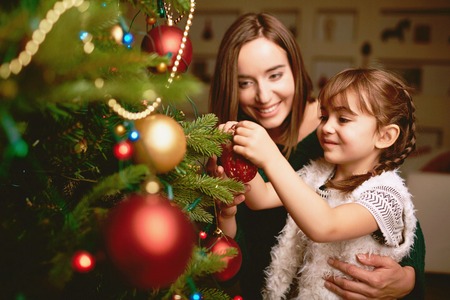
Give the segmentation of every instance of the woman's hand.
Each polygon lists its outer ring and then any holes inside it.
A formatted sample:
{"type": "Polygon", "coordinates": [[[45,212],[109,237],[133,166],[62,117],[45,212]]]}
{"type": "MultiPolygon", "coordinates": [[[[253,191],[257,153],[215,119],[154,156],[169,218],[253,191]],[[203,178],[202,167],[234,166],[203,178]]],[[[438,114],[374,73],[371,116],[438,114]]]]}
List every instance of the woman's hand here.
{"type": "MultiPolygon", "coordinates": [[[[218,226],[222,231],[223,233],[232,238],[235,238],[237,231],[237,227],[236,216],[238,208],[237,205],[243,202],[245,198],[244,194],[236,194],[231,204],[226,204],[222,202],[216,202],[218,209],[218,214],[217,218],[218,222],[218,226]]],[[[245,187],[245,193],[249,188],[250,186],[246,184],[245,187]]]]}
{"type": "Polygon", "coordinates": [[[365,265],[375,267],[372,271],[362,269],[354,265],[350,264],[334,259],[329,259],[329,264],[335,268],[354,278],[354,281],[340,277],[330,277],[325,279],[325,287],[336,294],[346,299],[396,299],[401,298],[409,294],[414,287],[415,281],[415,269],[409,266],[403,267],[389,257],[374,255],[361,254],[356,256],[360,262],[365,265]]]}
{"type": "Polygon", "coordinates": [[[208,175],[212,177],[226,178],[223,167],[219,165],[218,164],[218,160],[217,156],[213,155],[213,156],[209,158],[206,164],[205,168],[208,175]]]}
{"type": "MultiPolygon", "coordinates": [[[[237,226],[235,216],[237,212],[237,205],[241,203],[245,200],[244,194],[246,192],[250,189],[250,185],[245,185],[245,191],[241,193],[235,195],[232,203],[228,204],[218,201],[216,202],[217,206],[218,216],[217,216],[219,228],[227,235],[233,238],[236,236],[237,226]]],[[[223,178],[227,178],[222,166],[218,165],[218,158],[215,156],[213,156],[208,159],[206,166],[206,170],[209,175],[214,177],[223,178]]]]}

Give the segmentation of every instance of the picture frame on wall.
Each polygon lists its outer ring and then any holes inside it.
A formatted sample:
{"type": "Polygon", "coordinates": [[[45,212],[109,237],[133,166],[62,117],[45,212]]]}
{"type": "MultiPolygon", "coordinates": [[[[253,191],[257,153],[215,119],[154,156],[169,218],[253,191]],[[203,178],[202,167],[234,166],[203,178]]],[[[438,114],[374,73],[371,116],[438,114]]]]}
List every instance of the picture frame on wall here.
{"type": "Polygon", "coordinates": [[[316,40],[324,42],[333,42],[346,43],[353,42],[355,38],[356,26],[356,11],[352,10],[319,10],[316,16],[316,29],[315,36],[316,40]]]}
{"type": "Polygon", "coordinates": [[[414,26],[414,30],[413,37],[415,43],[420,44],[427,44],[431,42],[431,27],[427,24],[418,24],[414,26]]]}
{"type": "Polygon", "coordinates": [[[399,61],[386,59],[384,61],[385,68],[401,76],[406,82],[413,90],[414,94],[421,93],[423,87],[423,64],[418,61],[405,61],[397,60],[399,61]]]}
{"type": "Polygon", "coordinates": [[[422,91],[422,84],[423,72],[421,67],[419,66],[400,66],[392,67],[391,65],[390,69],[403,77],[406,82],[412,87],[416,94],[422,91]]]}
{"type": "Polygon", "coordinates": [[[224,34],[229,27],[237,18],[241,13],[237,10],[204,11],[198,10],[195,15],[195,21],[191,27],[189,34],[190,39],[194,41],[206,41],[204,42],[213,41],[221,41],[224,34]]]}
{"type": "Polygon", "coordinates": [[[293,34],[296,38],[299,38],[300,36],[299,24],[301,24],[301,17],[300,13],[297,9],[293,8],[294,9],[286,10],[263,10],[261,11],[266,11],[271,14],[273,15],[281,21],[293,34]]]}
{"type": "Polygon", "coordinates": [[[210,83],[211,79],[213,75],[216,62],[216,57],[214,56],[202,55],[204,56],[198,56],[194,57],[192,63],[191,62],[190,72],[195,76],[205,83],[210,83]]]}
{"type": "Polygon", "coordinates": [[[380,38],[382,42],[387,43],[416,44],[448,44],[450,35],[450,27],[448,26],[450,18],[450,9],[437,9],[385,9],[381,10],[381,16],[379,25],[380,31],[380,38]]]}
{"type": "Polygon", "coordinates": [[[443,143],[443,137],[444,137],[442,128],[434,126],[418,126],[416,129],[416,133],[417,139],[416,144],[418,149],[425,147],[429,147],[435,149],[442,147],[443,143]]]}
{"type": "Polygon", "coordinates": [[[445,60],[438,60],[434,61],[430,60],[399,60],[384,58],[379,59],[383,63],[383,67],[396,73],[404,78],[406,82],[413,90],[413,94],[431,94],[435,97],[446,97],[450,96],[450,82],[449,78],[450,70],[450,62],[445,60]]]}

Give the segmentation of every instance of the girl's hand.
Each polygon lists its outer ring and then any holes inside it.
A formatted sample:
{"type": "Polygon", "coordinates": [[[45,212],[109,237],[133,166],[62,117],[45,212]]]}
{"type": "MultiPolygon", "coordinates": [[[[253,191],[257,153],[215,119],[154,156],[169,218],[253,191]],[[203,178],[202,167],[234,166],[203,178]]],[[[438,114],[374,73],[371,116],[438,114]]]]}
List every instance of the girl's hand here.
{"type": "Polygon", "coordinates": [[[280,151],[267,132],[265,128],[258,124],[250,121],[241,121],[235,125],[233,140],[234,143],[233,150],[237,153],[248,159],[254,164],[260,168],[264,168],[274,158],[281,155],[280,151]]]}

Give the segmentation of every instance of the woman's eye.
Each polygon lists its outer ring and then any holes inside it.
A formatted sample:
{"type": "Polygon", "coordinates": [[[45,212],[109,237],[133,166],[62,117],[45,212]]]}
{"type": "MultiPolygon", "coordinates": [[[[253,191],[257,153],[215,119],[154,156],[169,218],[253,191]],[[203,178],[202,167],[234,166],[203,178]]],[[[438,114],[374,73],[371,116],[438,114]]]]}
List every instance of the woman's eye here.
{"type": "Polygon", "coordinates": [[[272,80],[274,80],[282,77],[283,75],[283,73],[279,72],[280,73],[275,73],[270,75],[269,78],[272,80]]]}
{"type": "Polygon", "coordinates": [[[246,88],[252,85],[252,82],[250,81],[239,81],[238,86],[239,84],[239,88],[246,88]]]}

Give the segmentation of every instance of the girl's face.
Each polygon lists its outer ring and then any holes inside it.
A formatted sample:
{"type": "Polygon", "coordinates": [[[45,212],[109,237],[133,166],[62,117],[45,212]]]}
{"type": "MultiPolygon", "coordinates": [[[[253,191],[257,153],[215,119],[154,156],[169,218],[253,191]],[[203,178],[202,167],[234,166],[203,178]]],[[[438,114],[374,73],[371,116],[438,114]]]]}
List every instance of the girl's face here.
{"type": "Polygon", "coordinates": [[[378,161],[380,151],[376,146],[376,142],[379,136],[375,117],[363,111],[359,108],[359,97],[353,92],[348,92],[346,96],[348,103],[339,96],[331,101],[332,106],[321,106],[321,122],[317,130],[320,143],[324,151],[324,156],[327,161],[337,165],[336,177],[347,177],[352,175],[363,174],[371,170],[378,161]]]}
{"type": "Polygon", "coordinates": [[[245,44],[241,49],[238,58],[238,69],[239,101],[241,109],[249,116],[273,134],[276,134],[276,130],[288,116],[292,108],[295,86],[293,75],[291,69],[286,52],[280,46],[262,37],[245,44]]]}

